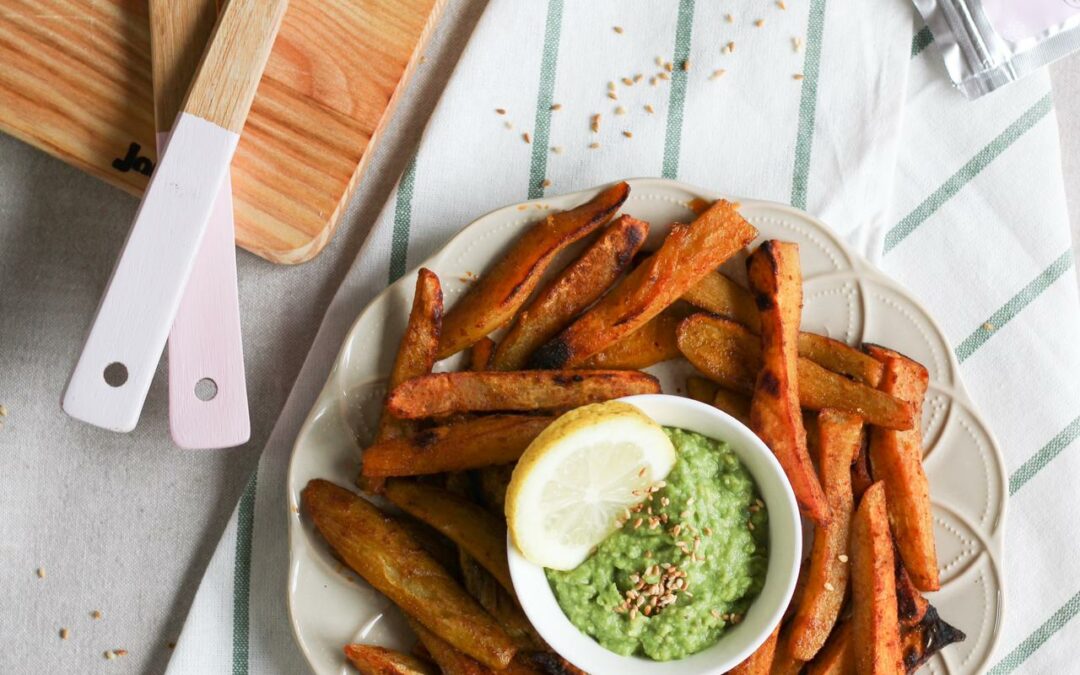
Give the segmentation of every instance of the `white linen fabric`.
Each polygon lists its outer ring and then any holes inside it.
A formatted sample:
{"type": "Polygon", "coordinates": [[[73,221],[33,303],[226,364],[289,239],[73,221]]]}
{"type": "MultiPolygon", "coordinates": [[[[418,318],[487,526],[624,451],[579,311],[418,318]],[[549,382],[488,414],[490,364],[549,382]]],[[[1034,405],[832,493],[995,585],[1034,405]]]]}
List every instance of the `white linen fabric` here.
{"type": "Polygon", "coordinates": [[[293,442],[352,321],[371,298],[478,216],[501,205],[636,176],[664,175],[734,195],[788,202],[819,216],[864,255],[909,289],[929,308],[954,346],[967,388],[1002,445],[1011,479],[1006,548],[1007,615],[993,672],[1065,672],[1080,626],[1080,557],[1069,554],[1080,534],[1076,513],[1080,498],[1071,484],[1080,469],[1080,340],[1080,320],[1052,99],[1044,72],[972,102],[952,88],[927,31],[904,0],[847,3],[825,0],[786,0],[749,9],[688,0],[647,3],[490,0],[410,163],[330,306],[301,374],[201,584],[168,670],[171,675],[203,673],[297,673],[308,669],[293,641],[285,598],[288,552],[284,480],[293,442]],[[589,125],[600,114],[599,132],[589,125]]]}

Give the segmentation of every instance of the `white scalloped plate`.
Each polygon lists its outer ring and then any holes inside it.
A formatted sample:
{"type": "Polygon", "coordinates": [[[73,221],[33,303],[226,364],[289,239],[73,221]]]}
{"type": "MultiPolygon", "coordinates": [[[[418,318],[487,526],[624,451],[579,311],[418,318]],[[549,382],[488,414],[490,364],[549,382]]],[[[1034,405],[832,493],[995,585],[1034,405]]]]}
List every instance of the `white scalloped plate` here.
{"type": "MultiPolygon", "coordinates": [[[[988,427],[975,411],[959,379],[958,365],[940,329],[918,302],[836,238],[821,221],[786,205],[743,199],[741,213],[761,231],[761,236],[799,242],[804,280],[803,327],[854,344],[866,341],[887,345],[924,363],[930,371],[931,389],[922,419],[943,589],[929,596],[944,618],[969,636],[933,658],[922,673],[978,673],[986,666],[999,635],[1003,612],[1002,548],[1007,490],[1003,459],[988,427]]],[[[415,270],[384,290],[359,316],[350,331],[326,383],[297,438],[288,475],[290,561],[287,592],[292,626],[298,643],[316,674],[348,674],[341,646],[356,641],[407,649],[414,639],[391,603],[336,561],[298,508],[300,492],[309,480],[319,476],[351,488],[358,471],[361,446],[372,437],[384,392],[384,383],[406,323],[416,277],[415,270]]],[[[422,264],[440,275],[447,307],[453,304],[472,276],[481,272],[531,223],[550,212],[584,203],[599,187],[571,194],[508,206],[485,215],[463,229],[440,252],[422,264]]],[[[621,210],[653,224],[649,247],[655,247],[670,223],[690,221],[694,215],[687,205],[695,198],[713,201],[723,195],[666,179],[631,179],[631,194],[621,210]]],[[[689,367],[676,362],[648,369],[660,377],[665,393],[681,393],[689,367]]],[[[743,256],[725,266],[732,274],[743,275],[743,256]]],[[[452,369],[457,365],[452,358],[438,369],[452,369]]]]}

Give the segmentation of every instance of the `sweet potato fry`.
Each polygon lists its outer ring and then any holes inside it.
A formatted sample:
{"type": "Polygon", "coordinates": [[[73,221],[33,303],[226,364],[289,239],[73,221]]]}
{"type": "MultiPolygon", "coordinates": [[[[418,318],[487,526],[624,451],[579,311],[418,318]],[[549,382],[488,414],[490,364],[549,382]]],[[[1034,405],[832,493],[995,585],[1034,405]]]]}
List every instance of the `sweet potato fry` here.
{"type": "Polygon", "coordinates": [[[534,353],[530,362],[534,367],[554,369],[579,367],[590,357],[635,331],[675,301],[702,278],[751,241],[758,233],[729,202],[719,200],[690,224],[674,226],[659,250],[638,266],[610,292],[565,330],[534,353]]]}
{"type": "Polygon", "coordinates": [[[760,331],[760,320],[757,308],[749,291],[719,271],[712,271],[682,295],[682,299],[697,307],[715,315],[730,319],[745,326],[755,334],[760,331]]]}
{"type": "MultiPolygon", "coordinates": [[[[756,373],[761,369],[762,361],[758,338],[744,327],[732,321],[697,313],[683,321],[679,327],[677,337],[680,350],[697,369],[724,388],[743,393],[752,394],[756,373]]],[[[830,408],[849,410],[860,414],[867,423],[898,429],[911,428],[914,423],[914,414],[910,404],[828,370],[805,358],[798,358],[799,403],[804,409],[815,410],[830,408]]]]}
{"type": "Polygon", "coordinates": [[[445,314],[438,358],[443,359],[464,349],[495,330],[507,324],[532,293],[547,268],[558,254],[569,245],[593,232],[609,220],[629,195],[629,186],[622,182],[601,191],[596,197],[576,208],[548,216],[544,221],[533,226],[519,238],[491,269],[487,270],[445,314]]]}
{"type": "Polygon", "coordinates": [[[584,253],[568,266],[547,286],[540,291],[519,314],[497,348],[492,364],[494,370],[520,370],[534,351],[565,328],[576,316],[599,298],[622,274],[644,242],[649,230],[649,224],[624,214],[608,227],[584,253]]]}
{"type": "Polygon", "coordinates": [[[893,544],[889,527],[885,488],[880,480],[866,490],[853,519],[851,541],[852,627],[852,653],[856,673],[864,674],[894,674],[902,671],[896,594],[893,544]]]}
{"type": "MultiPolygon", "coordinates": [[[[682,297],[685,301],[712,314],[735,321],[755,334],[760,333],[760,319],[751,293],[722,273],[714,270],[682,297]]],[[[798,346],[799,355],[835,372],[845,375],[871,387],[877,387],[881,372],[881,365],[877,360],[842,342],[820,335],[803,331],[799,333],[798,346]]]]}
{"type": "Polygon", "coordinates": [[[907,673],[913,673],[936,653],[948,645],[966,640],[966,634],[941,619],[935,606],[928,605],[923,617],[915,625],[901,629],[901,648],[903,663],[907,673]]]}
{"type": "Polygon", "coordinates": [[[851,471],[853,496],[856,502],[860,500],[865,491],[874,481],[870,467],[869,454],[867,443],[868,438],[864,438],[864,443],[856,457],[852,465],[851,471]]]}
{"type": "Polygon", "coordinates": [[[848,542],[853,503],[850,468],[853,457],[861,446],[863,424],[861,418],[849,412],[825,409],[818,415],[819,453],[818,463],[829,512],[829,522],[816,529],[811,551],[806,589],[789,626],[788,648],[792,656],[801,661],[810,661],[824,645],[838,618],[846,594],[848,579],[848,542]]]}
{"type": "MultiPolygon", "coordinates": [[[[871,431],[869,450],[870,462],[874,475],[884,482],[889,509],[889,517],[901,557],[916,587],[923,591],[939,590],[940,586],[928,480],[922,465],[921,427],[916,423],[911,429],[904,431],[876,428],[871,431]]],[[[912,404],[916,422],[920,419],[923,401],[928,387],[929,376],[925,367],[897,353],[869,344],[866,348],[872,356],[884,360],[884,372],[879,388],[886,393],[912,404]]]]}
{"type": "Polygon", "coordinates": [[[745,660],[728,671],[728,675],[769,675],[775,656],[779,636],[780,626],[779,623],[764,643],[745,660]]]}
{"type": "Polygon", "coordinates": [[[517,650],[510,638],[491,616],[392,518],[356,494],[324,480],[317,479],[309,482],[301,496],[303,506],[318,530],[346,564],[425,627],[465,653],[494,668],[505,668],[517,650]]]}
{"type": "Polygon", "coordinates": [[[504,589],[494,577],[463,549],[459,549],[459,564],[465,589],[497,620],[521,651],[541,649],[546,647],[543,641],[535,631],[513,596],[504,589]]]}
{"type": "Polygon", "coordinates": [[[804,670],[804,675],[855,675],[854,665],[851,652],[851,621],[845,620],[837,625],[826,643],[813,660],[807,664],[804,670]]]}
{"type": "Polygon", "coordinates": [[[717,385],[707,378],[696,376],[691,376],[687,378],[686,388],[687,390],[687,396],[692,399],[707,404],[712,404],[718,389],[717,385]]]}
{"type": "Polygon", "coordinates": [[[395,439],[378,443],[366,449],[362,457],[362,472],[364,476],[378,477],[422,475],[484,467],[516,461],[536,436],[552,421],[553,417],[517,415],[490,415],[425,430],[410,437],[395,439]]]}
{"type": "Polygon", "coordinates": [[[491,360],[495,347],[495,342],[489,337],[485,337],[474,343],[470,349],[470,354],[469,369],[475,371],[483,371],[489,368],[491,360]]]}
{"type": "Polygon", "coordinates": [[[748,277],[760,314],[762,367],[756,379],[750,410],[751,427],[776,456],[789,480],[803,513],[819,525],[828,521],[828,505],[808,453],[800,405],[798,369],[797,339],[802,306],[801,276],[797,245],[770,240],[763,243],[747,260],[748,277]]]}
{"type": "Polygon", "coordinates": [[[677,343],[676,335],[679,324],[686,315],[669,308],[649,321],[636,331],[591,357],[582,365],[586,368],[599,369],[641,369],[681,356],[677,343]]]}
{"type": "Polygon", "coordinates": [[[896,586],[898,609],[898,616],[902,630],[918,624],[922,620],[931,605],[915,586],[903,563],[898,551],[894,551],[896,586]]]}
{"type": "Polygon", "coordinates": [[[722,388],[717,388],[712,403],[715,407],[727,413],[749,427],[750,421],[751,399],[745,395],[722,388]]]}
{"type": "Polygon", "coordinates": [[[407,513],[433,527],[464,550],[493,575],[508,592],[514,593],[506,553],[506,527],[504,522],[480,506],[444,489],[403,480],[390,480],[385,487],[385,496],[394,504],[407,513]]]}
{"type": "Polygon", "coordinates": [[[530,371],[438,373],[408,380],[391,392],[387,406],[395,416],[407,419],[439,416],[463,412],[509,411],[531,411],[574,407],[635,394],[660,393],[660,386],[655,377],[644,373],[613,370],[583,371],[530,371]]]}
{"type": "Polygon", "coordinates": [[[522,655],[515,655],[514,659],[503,668],[495,669],[478,661],[463,653],[418,622],[410,618],[410,625],[433,659],[438,665],[443,675],[545,675],[539,670],[534,668],[530,660],[522,655]]]}
{"type": "Polygon", "coordinates": [[[863,353],[845,343],[814,333],[803,332],[799,334],[798,345],[799,355],[831,371],[851,378],[870,387],[877,387],[881,379],[882,365],[878,360],[863,353]]]}
{"type": "MultiPolygon", "coordinates": [[[[443,298],[439,279],[435,273],[422,267],[418,274],[411,311],[387,384],[388,392],[406,380],[431,372],[438,347],[443,308],[443,298]]],[[[395,418],[384,406],[376,436],[376,442],[403,437],[411,431],[411,423],[395,418]]],[[[383,483],[380,479],[361,475],[357,483],[367,492],[376,493],[381,491],[383,483]]]]}
{"type": "Polygon", "coordinates": [[[777,645],[769,672],[770,675],[798,675],[804,666],[805,662],[793,656],[791,648],[791,632],[789,625],[780,632],[777,645]]]}
{"type": "Polygon", "coordinates": [[[438,675],[439,671],[434,665],[408,654],[373,645],[349,644],[344,647],[345,656],[362,675],[438,675]]]}

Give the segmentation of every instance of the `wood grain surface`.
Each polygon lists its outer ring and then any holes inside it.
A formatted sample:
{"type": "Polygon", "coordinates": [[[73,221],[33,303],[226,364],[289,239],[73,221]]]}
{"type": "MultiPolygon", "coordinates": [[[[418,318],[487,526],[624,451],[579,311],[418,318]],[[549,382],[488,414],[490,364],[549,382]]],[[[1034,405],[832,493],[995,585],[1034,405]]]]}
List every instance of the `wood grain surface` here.
{"type": "Polygon", "coordinates": [[[218,4],[216,0],[149,0],[151,43],[151,69],[153,82],[155,126],[159,132],[169,132],[180,110],[218,17],[218,4]]]}
{"type": "MultiPolygon", "coordinates": [[[[269,59],[232,165],[237,244],[274,262],[297,263],[310,259],[325,246],[363,168],[366,149],[393,105],[398,84],[406,80],[445,0],[291,0],[269,59]]],[[[0,119],[0,129],[132,193],[141,194],[156,158],[148,23],[146,0],[0,0],[0,119]]]]}

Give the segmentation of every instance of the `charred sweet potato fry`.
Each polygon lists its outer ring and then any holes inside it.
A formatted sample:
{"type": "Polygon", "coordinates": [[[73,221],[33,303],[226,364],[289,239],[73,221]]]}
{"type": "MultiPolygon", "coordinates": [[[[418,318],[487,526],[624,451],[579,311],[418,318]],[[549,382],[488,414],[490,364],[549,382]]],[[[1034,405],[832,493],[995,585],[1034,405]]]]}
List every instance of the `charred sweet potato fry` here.
{"type": "Polygon", "coordinates": [[[966,634],[941,619],[935,606],[928,605],[922,618],[914,625],[902,628],[900,641],[903,664],[907,673],[913,673],[936,653],[948,645],[966,640],[966,634]]]}
{"type": "MultiPolygon", "coordinates": [[[[712,314],[732,320],[744,326],[751,332],[756,334],[760,332],[760,318],[751,293],[722,273],[715,270],[684,295],[683,300],[712,314]]],[[[881,364],[874,358],[842,342],[820,335],[803,331],[799,333],[798,348],[800,357],[806,358],[832,371],[852,378],[871,387],[876,387],[881,376],[881,364]]]]}
{"type": "Polygon", "coordinates": [[[357,644],[349,644],[344,647],[345,656],[362,675],[438,675],[439,671],[434,665],[411,655],[377,646],[357,644]]]}
{"type": "Polygon", "coordinates": [[[745,660],[728,671],[728,675],[769,675],[774,659],[779,637],[780,625],[778,624],[764,643],[745,660]]]}
{"type": "Polygon", "coordinates": [[[797,343],[802,306],[801,276],[797,245],[770,240],[763,243],[747,260],[748,278],[760,313],[762,367],[757,376],[752,398],[750,415],[751,427],[776,456],[789,480],[803,513],[818,524],[827,523],[829,514],[826,500],[808,453],[800,406],[797,343]]]}
{"type": "Polygon", "coordinates": [[[853,497],[857,503],[865,492],[874,481],[870,466],[869,453],[865,437],[864,443],[853,463],[851,469],[853,497]]]}
{"type": "Polygon", "coordinates": [[[801,661],[810,661],[824,645],[838,618],[845,598],[848,581],[849,559],[848,541],[853,504],[850,468],[853,457],[861,446],[863,424],[861,418],[849,412],[826,409],[819,412],[817,428],[819,437],[818,465],[829,511],[829,521],[816,529],[810,556],[806,588],[789,626],[788,648],[792,656],[801,661]]]}
{"type": "Polygon", "coordinates": [[[721,272],[713,270],[683,294],[682,299],[697,307],[715,315],[730,319],[745,326],[754,333],[760,332],[760,321],[757,308],[750,292],[721,272]]]}
{"type": "Polygon", "coordinates": [[[611,218],[629,195],[629,186],[623,182],[601,191],[596,197],[576,208],[548,216],[544,221],[533,226],[519,238],[491,269],[487,270],[445,314],[438,358],[443,359],[464,349],[495,330],[507,324],[532,293],[547,268],[560,251],[599,228],[611,218]]]}
{"type": "Polygon", "coordinates": [[[916,625],[922,620],[931,605],[915,586],[902,561],[898,552],[894,550],[896,586],[898,609],[898,616],[902,629],[916,625]]]}
{"type": "Polygon", "coordinates": [[[587,360],[583,367],[595,369],[641,369],[681,356],[677,343],[677,328],[686,314],[673,311],[669,308],[649,321],[640,328],[587,360]]]}
{"type": "MultiPolygon", "coordinates": [[[[756,373],[761,369],[762,361],[758,337],[742,326],[730,320],[701,314],[696,314],[684,320],[679,327],[677,337],[680,350],[699,371],[726,389],[749,394],[753,391],[756,373]]],[[[830,408],[849,410],[858,413],[866,422],[889,428],[906,429],[914,424],[913,411],[910,404],[828,370],[805,358],[798,358],[799,403],[804,409],[815,410],[830,408]]]]}
{"type": "Polygon", "coordinates": [[[429,525],[457,544],[493,575],[508,592],[513,593],[513,586],[510,575],[506,553],[506,526],[504,522],[478,505],[445,489],[403,480],[390,480],[385,487],[385,496],[394,504],[407,513],[429,525]]]}
{"type": "Polygon", "coordinates": [[[469,369],[475,371],[483,371],[489,368],[491,360],[495,347],[494,341],[490,338],[485,336],[475,343],[470,349],[469,369]]]}
{"type": "Polygon", "coordinates": [[[579,367],[590,357],[631,334],[674,302],[702,278],[751,241],[758,233],[729,202],[719,200],[690,224],[674,226],[659,250],[639,265],[610,292],[555,338],[541,347],[530,360],[531,366],[550,369],[579,367]]]}
{"type": "Polygon", "coordinates": [[[495,370],[517,370],[522,368],[535,350],[560,332],[580,313],[599,298],[622,274],[644,242],[650,225],[624,214],[613,223],[573,262],[569,265],[548,285],[539,292],[519,314],[497,348],[491,366],[495,370]]]}
{"type": "Polygon", "coordinates": [[[748,396],[722,388],[717,388],[712,403],[715,407],[727,413],[749,427],[750,421],[751,400],[748,396]]]}
{"type": "Polygon", "coordinates": [[[505,668],[517,650],[512,640],[491,616],[393,519],[359,496],[327,481],[317,479],[309,482],[301,496],[303,506],[317,529],[346,564],[425,627],[465,653],[493,668],[505,668]]]}
{"type": "Polygon", "coordinates": [[[856,673],[871,675],[902,672],[898,612],[896,594],[893,543],[889,527],[885,486],[879,481],[866,490],[853,519],[851,542],[852,627],[852,653],[856,673]]]}
{"type": "MultiPolygon", "coordinates": [[[[387,392],[408,379],[430,373],[435,361],[441,327],[443,307],[443,298],[439,279],[435,273],[422,267],[418,273],[410,315],[387,384],[387,392]]],[[[376,436],[376,442],[402,437],[411,431],[411,423],[396,418],[386,410],[384,406],[376,436]]],[[[381,492],[382,482],[379,478],[366,477],[362,474],[358,482],[366,492],[381,492]]]]}
{"type": "Polygon", "coordinates": [[[659,382],[652,376],[641,372],[610,370],[582,371],[529,371],[437,373],[409,380],[392,391],[387,405],[394,415],[406,419],[443,416],[454,413],[502,411],[532,411],[574,407],[635,394],[660,393],[659,382]]]}
{"type": "Polygon", "coordinates": [[[836,626],[825,645],[818,653],[813,661],[809,662],[804,669],[804,675],[856,675],[851,650],[851,641],[852,633],[850,620],[846,620],[836,626]]]}
{"type": "Polygon", "coordinates": [[[379,477],[422,475],[484,467],[516,461],[536,436],[552,421],[553,417],[517,415],[490,415],[425,430],[408,437],[384,441],[366,449],[362,458],[362,472],[364,476],[379,477]]]}
{"type": "Polygon", "coordinates": [[[916,587],[923,591],[939,590],[940,586],[928,480],[922,465],[922,442],[919,421],[929,379],[928,371],[922,365],[895,352],[868,344],[867,349],[872,356],[883,360],[884,373],[879,386],[881,391],[910,403],[913,408],[916,424],[906,432],[875,427],[871,432],[869,450],[870,462],[874,475],[884,482],[889,509],[889,517],[901,557],[916,587]]]}

